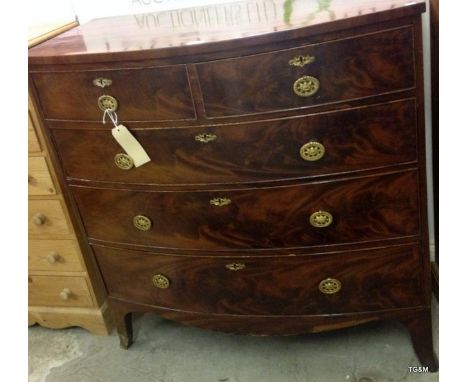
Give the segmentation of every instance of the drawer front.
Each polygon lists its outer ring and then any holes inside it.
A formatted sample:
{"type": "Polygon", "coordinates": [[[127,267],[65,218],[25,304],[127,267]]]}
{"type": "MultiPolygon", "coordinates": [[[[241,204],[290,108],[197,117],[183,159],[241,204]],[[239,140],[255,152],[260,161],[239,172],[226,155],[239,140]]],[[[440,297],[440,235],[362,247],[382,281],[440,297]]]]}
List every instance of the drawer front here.
{"type": "Polygon", "coordinates": [[[297,118],[254,123],[202,128],[148,129],[132,129],[133,134],[149,154],[152,161],[138,168],[122,169],[115,164],[115,156],[123,151],[107,130],[85,130],[53,129],[52,134],[66,174],[70,178],[113,182],[155,184],[179,184],[224,183],[275,180],[366,169],[412,161],[417,159],[415,103],[412,99],[392,103],[297,118]],[[322,157],[307,156],[308,150],[317,148],[319,143],[322,157]]]}
{"type": "Polygon", "coordinates": [[[192,192],[151,192],[99,189],[76,186],[71,187],[81,213],[88,235],[92,238],[115,242],[161,247],[199,249],[302,247],[317,245],[326,245],[394,238],[418,234],[419,224],[417,174],[414,170],[405,172],[339,181],[257,189],[192,192]]]}
{"type": "Polygon", "coordinates": [[[28,151],[31,152],[40,152],[41,148],[37,135],[35,131],[34,125],[31,119],[31,117],[28,112],[28,151]]]}
{"type": "Polygon", "coordinates": [[[59,200],[29,200],[29,207],[28,211],[29,223],[29,234],[36,235],[45,235],[68,234],[72,232],[69,226],[62,206],[59,200]]]}
{"type": "Polygon", "coordinates": [[[414,87],[413,32],[411,26],[362,36],[347,38],[335,41],[257,55],[208,62],[196,65],[203,95],[206,112],[209,117],[217,117],[283,110],[363,98],[414,87]],[[300,56],[313,58],[313,61],[301,67],[290,64],[290,60],[300,56]],[[319,81],[310,86],[307,77],[313,77],[319,81]],[[296,94],[294,86],[301,95],[296,94]]]}
{"type": "Polygon", "coordinates": [[[48,166],[44,157],[28,157],[28,195],[51,195],[56,194],[56,191],[48,166]]]}
{"type": "Polygon", "coordinates": [[[30,271],[84,271],[80,258],[80,252],[77,243],[73,240],[29,240],[28,257],[28,267],[30,271]]]}
{"type": "Polygon", "coordinates": [[[161,255],[112,249],[95,246],[94,250],[110,296],[126,299],[136,302],[190,311],[223,314],[289,315],[346,313],[418,306],[423,303],[421,296],[422,286],[420,257],[416,246],[404,246],[383,250],[367,250],[330,255],[267,257],[224,258],[161,255]]]}
{"type": "Polygon", "coordinates": [[[195,114],[185,65],[178,66],[140,69],[69,72],[35,73],[32,76],[37,89],[45,118],[71,120],[87,120],[98,121],[102,120],[103,112],[98,105],[98,99],[105,95],[114,97],[118,103],[117,112],[120,120],[128,121],[155,120],[170,120],[193,119],[195,114]],[[110,85],[97,86],[92,82],[97,79],[106,79],[111,81],[110,85]]]}
{"type": "Polygon", "coordinates": [[[47,276],[29,275],[28,280],[28,291],[29,305],[54,306],[85,307],[94,306],[85,277],[57,276],[47,276]]]}

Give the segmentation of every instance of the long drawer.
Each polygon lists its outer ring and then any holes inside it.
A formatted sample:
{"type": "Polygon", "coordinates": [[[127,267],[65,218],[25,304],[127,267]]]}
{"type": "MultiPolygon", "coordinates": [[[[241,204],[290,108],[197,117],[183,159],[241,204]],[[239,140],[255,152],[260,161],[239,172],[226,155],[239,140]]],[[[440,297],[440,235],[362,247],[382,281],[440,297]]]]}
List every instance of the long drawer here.
{"type": "Polygon", "coordinates": [[[150,68],[51,72],[41,72],[33,73],[32,77],[39,94],[39,98],[45,118],[71,120],[84,120],[101,121],[103,114],[103,108],[116,109],[121,120],[171,120],[194,119],[195,115],[192,98],[185,65],[170,66],[150,68]]]}
{"type": "Polygon", "coordinates": [[[82,186],[70,186],[77,202],[87,233],[91,238],[114,242],[161,247],[220,250],[238,248],[303,247],[317,245],[327,245],[395,238],[419,234],[418,184],[416,170],[343,180],[251,189],[189,192],[185,191],[175,192],[139,191],[108,189],[98,189],[82,186]]]}
{"type": "Polygon", "coordinates": [[[28,280],[28,293],[29,305],[56,306],[86,307],[93,306],[93,301],[85,278],[73,276],[55,276],[29,275],[28,280]]]}
{"type": "Polygon", "coordinates": [[[421,298],[422,282],[420,269],[421,259],[416,246],[408,245],[376,250],[366,250],[328,255],[316,255],[268,257],[196,257],[161,255],[151,253],[120,250],[97,246],[93,247],[110,296],[141,303],[198,312],[226,314],[277,315],[296,315],[346,313],[416,306],[423,303],[421,298]]]}
{"type": "Polygon", "coordinates": [[[133,134],[146,150],[152,161],[138,168],[133,167],[129,169],[116,162],[116,155],[124,152],[108,130],[85,130],[53,129],[52,134],[66,174],[70,178],[112,182],[154,184],[187,184],[249,182],[293,178],[360,170],[416,161],[417,156],[416,141],[416,116],[414,99],[296,118],[253,123],[194,128],[150,129],[132,129],[133,134]]]}
{"type": "Polygon", "coordinates": [[[292,109],[364,98],[415,87],[413,35],[412,27],[403,27],[362,36],[351,37],[328,42],[291,49],[196,64],[207,117],[221,117],[292,109]]]}

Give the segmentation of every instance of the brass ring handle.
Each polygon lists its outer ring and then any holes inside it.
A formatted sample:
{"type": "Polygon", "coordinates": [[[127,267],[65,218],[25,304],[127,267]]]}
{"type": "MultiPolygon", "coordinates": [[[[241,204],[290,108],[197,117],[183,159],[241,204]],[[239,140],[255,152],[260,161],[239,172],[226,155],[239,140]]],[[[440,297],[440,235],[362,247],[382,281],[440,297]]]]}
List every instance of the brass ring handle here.
{"type": "Polygon", "coordinates": [[[54,252],[50,252],[47,256],[47,261],[51,264],[53,264],[57,262],[60,258],[60,256],[58,252],[52,251],[54,252]]]}
{"type": "Polygon", "coordinates": [[[147,231],[151,228],[152,224],[151,220],[147,217],[143,215],[135,215],[133,219],[133,224],[136,229],[143,231],[147,231]]]}
{"type": "Polygon", "coordinates": [[[202,133],[195,136],[195,141],[196,141],[203,143],[207,143],[216,140],[217,136],[215,134],[207,133],[202,133]]]}
{"type": "Polygon", "coordinates": [[[64,288],[60,293],[59,295],[62,300],[67,300],[71,297],[72,293],[72,291],[68,288],[64,288]]]}
{"type": "Polygon", "coordinates": [[[319,90],[320,86],[320,81],[316,78],[312,76],[302,76],[294,82],[293,87],[295,94],[301,97],[308,97],[314,95],[319,90]]]}
{"type": "Polygon", "coordinates": [[[129,170],[134,166],[134,162],[132,158],[128,155],[123,153],[120,153],[115,155],[114,160],[115,165],[119,168],[123,170],[129,170]]]}
{"type": "Polygon", "coordinates": [[[304,56],[303,55],[300,55],[296,56],[290,60],[289,61],[289,65],[292,66],[301,67],[301,68],[315,61],[315,57],[313,56],[308,55],[304,56]]]}
{"type": "Polygon", "coordinates": [[[301,158],[307,161],[317,161],[321,159],[325,154],[326,151],[324,146],[320,143],[315,141],[311,141],[303,145],[300,149],[300,154],[301,158]]]}
{"type": "Polygon", "coordinates": [[[116,111],[118,107],[118,103],[117,99],[112,96],[108,95],[103,95],[98,98],[98,107],[103,111],[109,110],[112,111],[116,111]]]}
{"type": "Polygon", "coordinates": [[[170,284],[170,280],[165,276],[161,274],[157,274],[153,276],[152,279],[153,284],[156,288],[165,289],[169,288],[170,284]]]}
{"type": "Polygon", "coordinates": [[[98,86],[96,87],[104,88],[111,85],[112,84],[112,80],[107,78],[100,77],[93,80],[93,85],[98,86]]]}
{"type": "Polygon", "coordinates": [[[39,225],[43,225],[46,221],[47,219],[45,215],[41,213],[40,213],[33,215],[33,223],[39,226],[39,225]]]}
{"type": "Polygon", "coordinates": [[[223,197],[217,197],[210,200],[210,204],[217,207],[224,206],[231,204],[231,199],[223,197]]]}
{"type": "Polygon", "coordinates": [[[243,263],[233,263],[229,264],[227,264],[226,263],[225,268],[232,271],[237,271],[241,270],[245,268],[245,264],[243,263]]]}
{"type": "Polygon", "coordinates": [[[317,211],[313,213],[312,213],[309,219],[311,225],[317,228],[322,228],[327,227],[331,225],[333,221],[333,217],[332,214],[326,211],[317,211]]]}
{"type": "Polygon", "coordinates": [[[338,280],[334,278],[326,278],[319,283],[319,289],[322,293],[327,294],[333,294],[338,293],[341,289],[341,282],[338,280]]]}

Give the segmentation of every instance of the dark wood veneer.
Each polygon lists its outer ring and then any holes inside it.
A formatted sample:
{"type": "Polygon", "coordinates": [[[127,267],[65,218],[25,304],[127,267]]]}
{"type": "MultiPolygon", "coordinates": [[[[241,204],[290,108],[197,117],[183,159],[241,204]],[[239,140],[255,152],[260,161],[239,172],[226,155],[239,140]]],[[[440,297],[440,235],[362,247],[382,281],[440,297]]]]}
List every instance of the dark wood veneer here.
{"type": "Polygon", "coordinates": [[[335,1],[325,15],[335,15],[335,19],[324,17],[294,20],[290,23],[250,25],[240,39],[238,28],[219,27],[205,31],[194,44],[190,33],[160,35],[157,41],[153,30],[135,30],[130,17],[96,21],[29,50],[31,90],[41,111],[46,138],[57,150],[51,153],[82,245],[93,264],[98,261],[110,294],[109,298],[123,348],[132,343],[131,312],[152,311],[182,323],[235,333],[268,334],[296,334],[336,329],[378,320],[397,319],[408,328],[420,362],[434,371],[438,368],[432,349],[430,280],[426,202],[423,71],[420,13],[425,10],[423,1],[408,5],[406,0],[376,1],[374,7],[362,10],[358,0],[335,1]],[[119,116],[148,150],[154,161],[127,173],[119,172],[110,161],[120,148],[110,140],[110,124],[102,126],[96,102],[100,94],[112,94],[120,101],[119,116]],[[309,99],[297,99],[292,90],[292,82],[301,75],[315,75],[322,81],[320,91],[309,99]],[[306,163],[298,157],[298,147],[312,138],[325,143],[327,154],[320,162],[306,163]],[[321,296],[314,287],[321,275],[334,273],[345,279],[341,295],[321,296]],[[320,229],[310,227],[307,216],[316,209],[330,210],[336,218],[331,227],[320,229]],[[157,292],[145,277],[161,269],[171,277],[174,289],[157,292]],[[149,214],[154,226],[149,232],[134,231],[131,220],[136,213],[149,214]],[[289,67],[290,54],[315,54],[316,62],[303,68],[289,67]],[[246,262],[246,272],[221,277],[227,260],[246,262]],[[91,86],[94,75],[105,77],[110,73],[116,84],[103,90],[91,86]],[[192,136],[206,131],[217,134],[216,144],[197,145],[192,136]],[[213,208],[208,201],[216,196],[231,197],[231,205],[213,208]],[[80,112],[75,103],[85,104],[80,112]]]}
{"type": "Polygon", "coordinates": [[[394,91],[400,91],[414,86],[413,36],[412,26],[376,33],[365,36],[352,37],[315,45],[257,55],[197,64],[197,68],[207,117],[216,117],[264,112],[316,105],[373,96],[394,91]],[[320,80],[320,88],[316,94],[308,97],[301,97],[292,92],[295,80],[306,75],[314,76],[320,80]],[[315,57],[315,61],[301,68],[289,65],[289,60],[298,55],[309,55],[315,57]]]}
{"type": "Polygon", "coordinates": [[[417,245],[391,247],[384,251],[367,251],[327,255],[303,256],[257,257],[196,257],[161,255],[145,252],[127,251],[93,246],[110,296],[146,304],[201,313],[260,315],[312,315],[346,313],[410,307],[425,304],[420,294],[423,286],[420,274],[414,272],[421,262],[417,245]],[[323,294],[318,288],[320,282],[327,277],[334,277],[342,283],[342,289],[334,295],[323,294]],[[169,289],[159,289],[153,286],[152,277],[156,274],[162,274],[169,278],[171,284],[169,289]],[[245,265],[244,269],[234,271],[226,269],[226,265],[239,262],[245,265]]]}
{"type": "Polygon", "coordinates": [[[107,182],[142,184],[166,184],[241,183],[288,179],[363,170],[403,163],[417,162],[416,133],[416,107],[413,99],[391,103],[289,119],[271,120],[263,122],[214,126],[197,128],[153,129],[133,129],[133,124],[127,124],[152,160],[141,167],[123,171],[114,164],[114,156],[123,151],[108,130],[86,130],[54,129],[52,135],[68,178],[107,182]],[[326,154],[320,161],[308,162],[299,157],[300,147],[311,140],[319,141],[325,146],[326,154]],[[214,141],[206,143],[196,141],[195,136],[204,133],[217,135],[214,141]],[[83,157],[87,158],[87,165],[83,167],[83,157]],[[77,133],[82,137],[76,141],[77,133]]]}

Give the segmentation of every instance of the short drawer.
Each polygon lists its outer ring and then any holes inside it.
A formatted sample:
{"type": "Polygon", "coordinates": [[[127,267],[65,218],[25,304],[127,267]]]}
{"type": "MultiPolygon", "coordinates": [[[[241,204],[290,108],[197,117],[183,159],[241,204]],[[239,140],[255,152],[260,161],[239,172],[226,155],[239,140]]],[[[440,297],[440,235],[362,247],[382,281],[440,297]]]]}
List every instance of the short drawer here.
{"type": "Polygon", "coordinates": [[[73,240],[29,240],[28,255],[28,267],[30,271],[84,271],[80,258],[80,252],[77,243],[73,240]]]}
{"type": "Polygon", "coordinates": [[[48,166],[46,161],[44,157],[28,157],[28,195],[52,195],[56,193],[56,191],[48,166]]]}
{"type": "Polygon", "coordinates": [[[59,276],[49,276],[29,275],[28,280],[28,293],[29,305],[56,306],[83,307],[88,307],[93,306],[93,302],[85,277],[59,276]]]}
{"type": "Polygon", "coordinates": [[[408,307],[422,305],[422,273],[421,260],[417,247],[407,245],[378,250],[366,250],[329,255],[319,255],[226,257],[222,258],[162,255],[94,246],[94,250],[110,296],[141,303],[197,312],[225,314],[274,315],[304,315],[346,313],[408,307]]]}
{"type": "Polygon", "coordinates": [[[413,33],[411,26],[391,30],[290,49],[261,54],[202,63],[196,65],[207,115],[212,118],[291,109],[370,97],[415,87],[413,33]]]}
{"type": "Polygon", "coordinates": [[[37,135],[35,131],[34,125],[31,118],[30,114],[28,112],[28,151],[31,152],[40,152],[41,148],[37,135]]]}
{"type": "Polygon", "coordinates": [[[318,182],[295,185],[218,191],[178,192],[136,191],[109,189],[97,189],[81,186],[70,186],[81,213],[86,231],[90,238],[113,242],[171,248],[223,250],[235,248],[275,248],[338,244],[396,238],[419,234],[418,181],[417,171],[410,171],[336,181],[318,182]]]}
{"type": "Polygon", "coordinates": [[[107,130],[85,130],[55,129],[51,131],[67,177],[77,179],[142,184],[187,184],[249,182],[294,178],[361,170],[398,164],[417,160],[415,101],[407,100],[297,118],[242,124],[217,126],[202,128],[132,129],[132,133],[149,154],[152,161],[138,168],[122,167],[115,158],[120,153],[125,153],[107,130]]]}
{"type": "Polygon", "coordinates": [[[40,72],[32,73],[32,77],[38,92],[39,98],[45,118],[69,120],[83,120],[102,121],[103,111],[100,107],[106,108],[115,106],[120,120],[124,121],[193,119],[195,114],[185,65],[138,69],[74,71],[66,72],[40,72]]]}
{"type": "Polygon", "coordinates": [[[29,200],[29,207],[28,211],[29,223],[28,227],[29,234],[36,235],[45,235],[68,234],[72,232],[67,221],[62,205],[59,200],[29,200]]]}

